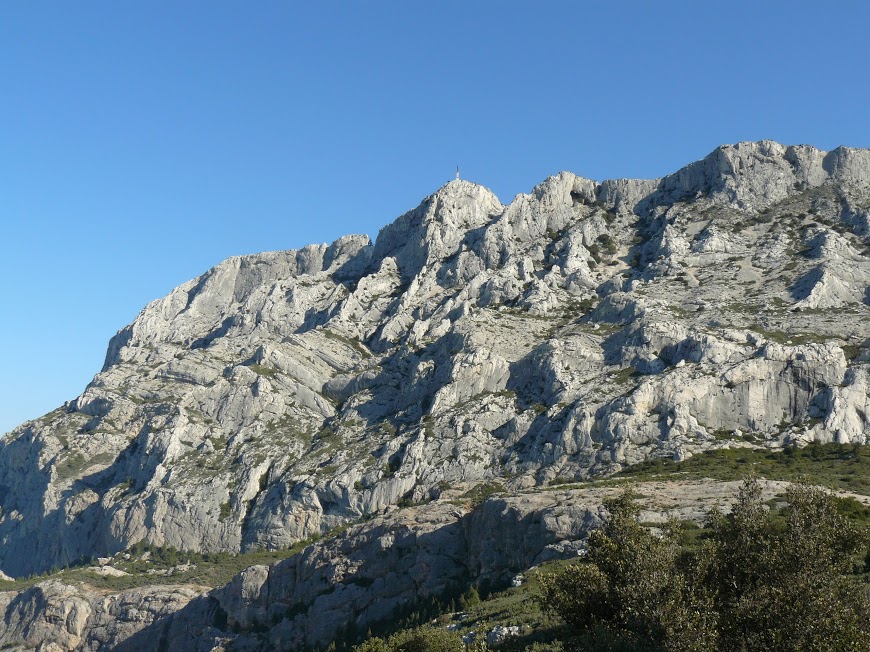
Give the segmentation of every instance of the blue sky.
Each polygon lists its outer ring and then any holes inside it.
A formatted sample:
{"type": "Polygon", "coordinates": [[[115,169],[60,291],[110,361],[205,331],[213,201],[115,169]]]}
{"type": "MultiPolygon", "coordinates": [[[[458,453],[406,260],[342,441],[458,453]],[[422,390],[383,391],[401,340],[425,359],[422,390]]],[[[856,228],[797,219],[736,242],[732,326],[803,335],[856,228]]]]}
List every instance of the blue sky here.
{"type": "Polygon", "coordinates": [[[829,149],[841,145],[870,147],[867,27],[870,22],[870,2],[524,2],[500,1],[366,2],[115,1],[49,2],[0,3],[0,208],[3,311],[0,326],[0,433],[74,398],[101,367],[107,340],[145,305],[230,255],[298,247],[352,233],[371,234],[448,180],[459,163],[464,177],[491,187],[505,203],[563,168],[593,178],[662,176],[726,143],[767,138],[829,149]]]}

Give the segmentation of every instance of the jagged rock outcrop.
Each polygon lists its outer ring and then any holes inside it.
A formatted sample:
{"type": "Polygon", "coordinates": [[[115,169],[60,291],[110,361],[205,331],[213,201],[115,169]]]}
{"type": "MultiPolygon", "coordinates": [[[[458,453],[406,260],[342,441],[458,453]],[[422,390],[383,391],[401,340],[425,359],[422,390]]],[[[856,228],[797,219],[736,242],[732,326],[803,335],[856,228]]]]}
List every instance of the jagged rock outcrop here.
{"type": "MultiPolygon", "coordinates": [[[[3,615],[3,625],[0,629],[0,647],[5,650],[42,650],[52,652],[109,650],[139,632],[183,609],[195,598],[203,595],[204,591],[182,586],[152,587],[108,595],[87,587],[67,585],[56,580],[47,580],[21,592],[0,592],[0,611],[3,615]]],[[[159,634],[154,645],[160,646],[159,634]]]]}
{"type": "MultiPolygon", "coordinates": [[[[517,573],[547,560],[577,557],[590,530],[601,522],[603,497],[616,495],[618,487],[586,487],[491,498],[474,509],[460,501],[442,501],[395,511],[352,527],[335,538],[308,546],[298,554],[271,566],[252,566],[236,576],[229,584],[207,593],[191,587],[152,587],[108,595],[85,586],[71,586],[51,579],[19,593],[0,593],[5,628],[0,634],[0,645],[57,650],[155,652],[162,650],[246,650],[253,652],[323,648],[343,631],[365,632],[369,627],[390,622],[431,600],[454,596],[470,586],[507,587],[517,573]]],[[[639,485],[644,522],[663,523],[670,517],[700,521],[710,508],[727,508],[736,494],[736,482],[695,481],[686,483],[658,482],[639,485]]],[[[769,499],[783,492],[785,482],[763,482],[764,498],[769,499]]]]}
{"type": "Polygon", "coordinates": [[[16,577],[91,556],[116,553],[140,541],[195,551],[235,551],[282,547],[397,504],[427,501],[455,483],[500,480],[512,491],[560,478],[582,478],[608,473],[652,456],[681,458],[734,443],[773,447],[814,440],[865,443],[870,433],[867,404],[870,274],[870,151],[839,148],[831,152],[764,141],[726,146],[664,179],[596,182],[563,172],[505,206],[487,189],[466,181],[452,181],[382,230],[373,244],[364,236],[347,236],[329,245],[231,258],[151,304],[111,341],[102,371],[76,400],[11,432],[0,445],[0,569],[16,577]]]}

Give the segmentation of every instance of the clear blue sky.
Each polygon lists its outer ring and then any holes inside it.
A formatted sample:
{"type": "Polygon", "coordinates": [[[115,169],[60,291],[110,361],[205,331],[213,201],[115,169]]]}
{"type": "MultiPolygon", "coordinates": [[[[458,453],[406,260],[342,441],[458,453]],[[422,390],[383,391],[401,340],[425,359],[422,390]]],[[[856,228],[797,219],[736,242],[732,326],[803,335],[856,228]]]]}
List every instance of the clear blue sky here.
{"type": "Polygon", "coordinates": [[[45,2],[29,0],[0,3],[0,189],[2,312],[0,323],[0,432],[77,396],[101,366],[107,340],[147,303],[231,255],[297,247],[351,233],[371,234],[448,180],[459,163],[465,177],[492,188],[505,202],[563,168],[593,178],[662,176],[726,143],[767,138],[830,149],[840,144],[870,147],[870,69],[867,42],[870,2],[609,2],[476,0],[316,2],[166,1],[45,2]]]}

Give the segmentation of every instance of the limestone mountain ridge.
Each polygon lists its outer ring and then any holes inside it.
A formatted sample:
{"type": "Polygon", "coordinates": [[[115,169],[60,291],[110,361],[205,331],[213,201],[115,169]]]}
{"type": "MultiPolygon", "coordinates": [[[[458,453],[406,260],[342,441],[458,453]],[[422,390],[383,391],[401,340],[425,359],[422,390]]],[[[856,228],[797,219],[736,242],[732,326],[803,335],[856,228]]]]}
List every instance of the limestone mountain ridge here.
{"type": "Polygon", "coordinates": [[[504,206],[491,191],[465,180],[453,180],[381,230],[373,244],[367,236],[346,236],[330,244],[231,258],[152,303],[110,341],[103,369],[76,400],[9,433],[0,444],[0,570],[17,577],[128,549],[138,542],[193,551],[243,551],[280,548],[402,505],[423,504],[453,490],[496,483],[508,493],[607,474],[652,457],[684,459],[702,451],[729,446],[778,448],[794,442],[865,442],[870,434],[870,326],[870,151],[841,147],[830,152],[766,141],[724,147],[662,179],[593,181],[563,171],[504,206]]]}

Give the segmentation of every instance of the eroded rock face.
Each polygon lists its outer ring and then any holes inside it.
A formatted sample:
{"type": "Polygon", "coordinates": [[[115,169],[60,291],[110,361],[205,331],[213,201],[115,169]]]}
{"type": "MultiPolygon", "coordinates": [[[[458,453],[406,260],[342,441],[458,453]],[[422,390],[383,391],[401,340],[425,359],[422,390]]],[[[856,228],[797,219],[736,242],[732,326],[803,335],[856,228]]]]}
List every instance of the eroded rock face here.
{"type": "Polygon", "coordinates": [[[76,400],[11,432],[0,444],[0,569],[16,577],[124,549],[137,542],[201,551],[279,548],[397,504],[427,500],[454,483],[500,480],[511,489],[611,472],[651,456],[683,457],[734,443],[773,447],[815,440],[865,443],[870,432],[867,401],[870,276],[870,151],[842,148],[828,152],[764,141],[727,146],[663,179],[595,182],[562,172],[504,206],[490,191],[468,181],[452,181],[382,230],[373,244],[364,236],[348,236],[331,244],[232,258],[149,305],[111,341],[103,369],[76,400]]]}
{"type": "MultiPolygon", "coordinates": [[[[246,650],[253,652],[323,648],[343,631],[365,632],[372,626],[392,622],[430,600],[457,595],[469,586],[507,587],[519,572],[548,560],[576,557],[583,550],[586,536],[603,518],[602,500],[621,491],[618,487],[586,487],[493,497],[477,507],[443,501],[397,510],[352,527],[335,538],[311,545],[294,556],[269,567],[256,565],[244,570],[227,585],[207,593],[187,587],[155,587],[109,595],[81,586],[73,587],[51,580],[19,593],[0,593],[6,628],[0,635],[0,643],[60,650],[155,652],[162,650],[246,650]]],[[[669,517],[701,521],[710,508],[728,509],[740,482],[690,481],[637,484],[644,523],[665,523],[669,517]]],[[[762,482],[763,497],[768,500],[785,490],[786,482],[762,482]]]]}
{"type": "Polygon", "coordinates": [[[56,580],[47,580],[21,592],[0,592],[0,610],[3,614],[3,626],[0,630],[0,646],[4,649],[36,649],[51,652],[110,650],[133,635],[187,606],[191,600],[203,594],[203,591],[188,587],[151,587],[115,594],[107,595],[87,587],[67,585],[56,580]]]}

